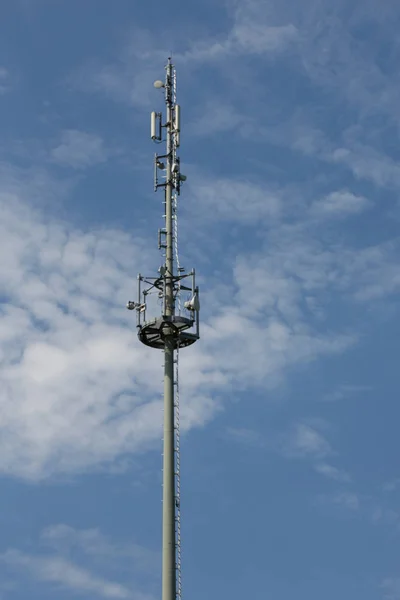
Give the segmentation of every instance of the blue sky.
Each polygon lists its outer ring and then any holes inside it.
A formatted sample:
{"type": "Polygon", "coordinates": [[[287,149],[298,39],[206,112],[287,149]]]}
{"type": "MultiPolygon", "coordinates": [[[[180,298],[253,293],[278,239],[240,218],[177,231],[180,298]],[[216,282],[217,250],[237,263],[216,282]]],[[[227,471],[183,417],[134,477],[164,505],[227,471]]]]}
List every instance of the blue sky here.
{"type": "Polygon", "coordinates": [[[162,354],[142,347],[136,337],[134,317],[124,307],[136,294],[136,273],[155,274],[161,260],[157,248],[157,230],[162,224],[162,196],[153,194],[149,113],[164,106],[152,81],[163,76],[165,60],[171,52],[178,71],[178,98],[182,108],[181,164],[188,179],[180,199],[180,252],[182,265],[196,268],[201,289],[202,340],[181,354],[183,595],[192,600],[221,597],[326,600],[396,600],[400,598],[400,495],[398,377],[400,267],[399,208],[400,9],[397,1],[264,0],[212,1],[163,4],[97,0],[13,0],[0,8],[0,169],[1,251],[0,570],[0,600],[121,598],[152,600],[160,597],[162,354]]]}

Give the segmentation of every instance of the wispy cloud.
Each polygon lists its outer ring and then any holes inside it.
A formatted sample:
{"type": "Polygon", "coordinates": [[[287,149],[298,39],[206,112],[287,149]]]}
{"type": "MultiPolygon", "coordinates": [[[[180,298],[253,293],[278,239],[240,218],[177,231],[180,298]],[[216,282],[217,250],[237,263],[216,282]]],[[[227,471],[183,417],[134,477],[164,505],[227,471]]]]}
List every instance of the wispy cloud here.
{"type": "MultiPolygon", "coordinates": [[[[166,59],[171,53],[171,41],[162,30],[157,34],[141,28],[133,30],[130,37],[119,51],[118,59],[105,65],[93,62],[84,64],[68,77],[68,84],[88,92],[102,93],[115,101],[143,107],[149,105],[152,82],[160,76],[155,66],[166,59]]],[[[227,9],[233,22],[230,29],[212,37],[200,37],[188,40],[185,36],[181,36],[172,50],[173,60],[183,69],[192,70],[207,64],[211,64],[221,67],[229,66],[232,60],[249,55],[274,57],[292,46],[299,38],[299,32],[291,22],[280,25],[271,24],[265,16],[261,18],[241,7],[233,7],[227,4],[227,9]]]]}
{"type": "Polygon", "coordinates": [[[233,40],[237,41],[239,48],[245,52],[259,54],[281,51],[298,38],[298,32],[295,26],[291,23],[283,26],[269,26],[250,20],[242,22],[238,21],[233,29],[232,36],[233,40]]]}
{"type": "Polygon", "coordinates": [[[146,264],[146,250],[121,232],[88,232],[70,231],[58,220],[51,220],[25,203],[25,193],[35,195],[35,185],[18,187],[12,178],[12,191],[2,192],[1,201],[3,247],[8,248],[0,265],[0,278],[3,288],[1,339],[2,407],[3,471],[34,479],[58,469],[70,472],[114,456],[117,447],[133,446],[143,440],[141,432],[149,426],[150,437],[157,436],[161,422],[159,403],[151,398],[152,391],[147,385],[147,403],[135,395],[135,387],[151,372],[150,380],[157,380],[157,355],[149,356],[149,362],[139,353],[123,306],[131,295],[132,273],[136,271],[134,253],[140,254],[142,264],[146,264]],[[137,375],[130,367],[137,364],[137,375]],[[60,457],[53,463],[55,454],[60,457]],[[8,201],[13,193],[13,203],[8,201]]]}
{"type": "MultiPolygon", "coordinates": [[[[391,535],[398,535],[400,531],[400,516],[397,510],[389,507],[381,502],[379,496],[362,494],[356,489],[351,490],[342,488],[329,494],[320,494],[316,500],[321,507],[330,508],[335,507],[339,510],[341,515],[346,513],[350,516],[360,518],[369,526],[379,527],[384,531],[390,532],[391,535]]],[[[348,481],[338,480],[339,483],[348,483],[348,481]]]]}
{"type": "Polygon", "coordinates": [[[370,517],[371,521],[375,524],[381,524],[387,526],[393,531],[399,533],[400,531],[400,515],[396,510],[389,508],[377,505],[372,508],[370,512],[370,517]]]}
{"type": "Polygon", "coordinates": [[[174,56],[181,63],[200,63],[221,62],[234,56],[247,55],[274,55],[283,51],[298,39],[298,32],[295,26],[291,23],[281,26],[272,26],[262,22],[248,18],[240,11],[236,11],[234,15],[234,25],[228,33],[219,37],[218,41],[204,40],[195,41],[187,50],[174,56]]]}
{"type": "Polygon", "coordinates": [[[299,40],[299,30],[289,17],[283,22],[275,22],[273,11],[262,2],[251,0],[246,0],[242,2],[228,2],[226,6],[232,25],[228,31],[221,33],[218,39],[214,43],[210,40],[199,40],[192,42],[192,47],[178,58],[201,61],[214,60],[222,57],[230,59],[232,55],[239,56],[243,54],[272,56],[283,51],[299,40]]]}
{"type": "Polygon", "coordinates": [[[228,439],[245,445],[259,447],[263,445],[263,441],[259,433],[253,429],[245,428],[228,427],[225,432],[228,439]]]}
{"type": "Polygon", "coordinates": [[[343,507],[352,511],[358,511],[360,507],[360,502],[359,498],[357,494],[353,492],[340,492],[332,497],[332,502],[343,507]]]}
{"type": "Polygon", "coordinates": [[[293,459],[304,459],[310,462],[315,472],[330,480],[340,483],[347,483],[351,482],[351,476],[346,471],[326,462],[326,458],[337,454],[323,433],[324,430],[329,429],[329,424],[325,421],[318,419],[309,419],[302,422],[295,424],[285,435],[281,436],[281,444],[280,448],[282,453],[286,458],[293,459]]]}
{"type": "Polygon", "coordinates": [[[383,491],[386,492],[393,492],[399,489],[400,485],[400,478],[395,478],[385,483],[383,487],[383,491]]]}
{"type": "MultiPolygon", "coordinates": [[[[152,34],[144,29],[135,30],[130,38],[120,50],[120,55],[116,61],[105,64],[94,61],[86,63],[70,74],[65,84],[89,93],[101,93],[115,102],[142,107],[149,107],[153,94],[152,85],[155,80],[160,78],[160,67],[165,61],[171,50],[164,49],[162,39],[156,40],[152,34]]],[[[165,40],[167,49],[169,43],[165,40]]]]}
{"type": "Polygon", "coordinates": [[[331,218],[344,217],[348,215],[354,215],[362,212],[373,205],[368,199],[362,196],[358,196],[348,191],[344,190],[337,192],[333,192],[320,200],[314,202],[311,208],[312,214],[322,217],[331,218]]]}
{"type": "Polygon", "coordinates": [[[42,532],[41,539],[42,544],[51,548],[64,555],[80,550],[97,563],[102,564],[117,563],[120,571],[122,567],[133,572],[146,572],[153,573],[159,561],[158,554],[138,544],[132,542],[128,543],[116,543],[109,539],[97,529],[90,529],[80,530],[64,524],[59,524],[48,527],[42,532]]]}
{"type": "Polygon", "coordinates": [[[346,147],[341,147],[337,148],[330,154],[326,158],[330,161],[342,164],[349,168],[357,179],[370,181],[381,187],[398,188],[400,184],[400,168],[395,159],[383,153],[368,145],[359,143],[354,143],[346,147]]]}
{"type": "Polygon", "coordinates": [[[5,94],[10,89],[9,82],[9,73],[7,69],[3,66],[0,66],[0,95],[5,94]]]}
{"type": "Polygon", "coordinates": [[[37,581],[51,583],[73,591],[77,593],[92,593],[105,598],[128,598],[132,597],[131,592],[125,587],[119,583],[111,582],[63,558],[55,556],[38,556],[26,554],[17,550],[9,550],[0,556],[0,560],[10,566],[19,571],[28,575],[37,581]]]}
{"type": "MultiPolygon", "coordinates": [[[[159,442],[162,416],[160,396],[161,367],[159,355],[140,346],[133,332],[132,316],[124,307],[135,287],[133,274],[147,269],[153,272],[153,259],[140,239],[117,230],[81,231],[29,205],[27,200],[40,194],[43,184],[13,168],[3,171],[0,211],[4,252],[0,264],[0,279],[4,290],[0,336],[2,343],[1,363],[3,407],[0,466],[3,472],[34,480],[56,473],[74,473],[111,464],[121,453],[141,451],[159,442]]],[[[237,272],[229,272],[229,299],[203,311],[203,341],[182,355],[182,383],[189,396],[182,409],[181,424],[183,432],[206,423],[221,407],[220,393],[227,386],[276,385],[286,370],[295,364],[345,350],[354,340],[349,335],[319,333],[308,327],[294,327],[284,322],[275,310],[261,327],[256,306],[244,312],[240,294],[235,295],[233,286],[243,287],[237,272]]],[[[50,182],[46,192],[53,188],[56,195],[56,184],[50,182]]]]}
{"type": "Polygon", "coordinates": [[[193,121],[187,125],[186,130],[189,134],[192,133],[200,137],[208,137],[220,133],[226,132],[231,130],[246,129],[252,122],[250,117],[238,112],[233,106],[221,100],[215,100],[207,102],[201,109],[199,116],[195,117],[193,121]]]}
{"type": "Polygon", "coordinates": [[[213,177],[209,175],[205,178],[203,173],[195,172],[191,175],[188,185],[188,204],[192,220],[199,218],[216,223],[223,220],[247,224],[253,224],[261,219],[275,219],[281,214],[281,200],[279,191],[268,191],[260,185],[243,177],[226,179],[213,177]]]}
{"type": "Polygon", "coordinates": [[[10,548],[0,556],[0,562],[19,574],[19,579],[23,576],[29,577],[33,580],[69,590],[77,594],[89,593],[106,598],[134,598],[138,600],[149,600],[150,596],[143,594],[138,583],[143,574],[154,576],[159,560],[156,554],[137,544],[129,543],[116,543],[106,537],[97,529],[80,530],[63,524],[57,524],[49,527],[42,532],[36,552],[30,553],[14,548],[10,548]]]}
{"type": "Polygon", "coordinates": [[[321,235],[321,228],[311,229],[307,223],[301,223],[295,226],[285,225],[274,228],[269,232],[266,245],[271,251],[248,257],[240,257],[237,261],[236,272],[242,288],[239,293],[243,292],[242,303],[244,310],[250,306],[276,306],[289,322],[299,318],[299,297],[312,300],[310,307],[321,305],[322,298],[328,289],[334,291],[349,302],[363,302],[382,299],[396,293],[400,288],[400,272],[397,259],[400,241],[395,238],[373,246],[367,246],[359,249],[326,243],[321,235]],[[251,296],[245,291],[251,287],[252,291],[251,296]]]}
{"type": "Polygon", "coordinates": [[[58,164],[71,167],[75,169],[84,169],[93,165],[106,162],[108,154],[103,141],[100,136],[77,130],[67,130],[62,133],[61,139],[61,143],[51,151],[51,159],[58,164]]]}
{"type": "Polygon", "coordinates": [[[332,450],[330,444],[322,434],[314,428],[305,423],[298,423],[293,427],[291,432],[287,434],[283,450],[288,457],[299,458],[322,458],[331,454],[332,450]]]}
{"type": "Polygon", "coordinates": [[[347,472],[340,469],[332,465],[325,463],[319,463],[314,466],[316,472],[326,477],[335,481],[340,482],[346,483],[351,481],[351,477],[347,472]]]}
{"type": "Polygon", "coordinates": [[[322,507],[330,510],[334,507],[341,514],[355,517],[368,518],[368,516],[365,512],[359,494],[352,491],[344,491],[340,490],[331,494],[320,494],[316,500],[317,504],[322,507]]]}
{"type": "Polygon", "coordinates": [[[395,578],[391,577],[384,579],[381,585],[384,593],[384,597],[389,600],[398,600],[400,597],[400,578],[395,578]]]}
{"type": "Polygon", "coordinates": [[[356,397],[365,393],[371,392],[372,390],[371,386],[360,385],[342,384],[332,391],[324,395],[322,398],[323,401],[338,401],[350,398],[356,397]]]}

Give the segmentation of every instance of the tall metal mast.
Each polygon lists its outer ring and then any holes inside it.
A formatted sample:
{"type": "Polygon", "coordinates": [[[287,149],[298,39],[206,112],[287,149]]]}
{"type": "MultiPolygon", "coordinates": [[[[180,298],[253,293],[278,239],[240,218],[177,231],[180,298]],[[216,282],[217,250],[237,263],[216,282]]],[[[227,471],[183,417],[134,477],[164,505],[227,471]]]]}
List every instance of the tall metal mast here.
{"type": "Polygon", "coordinates": [[[169,58],[166,67],[165,82],[155,81],[154,87],[165,90],[166,120],[162,123],[162,113],[151,112],[151,138],[158,143],[165,142],[165,154],[156,154],[154,160],[154,189],[164,188],[164,213],[165,225],[158,233],[158,245],[163,254],[164,261],[158,270],[159,276],[146,278],[139,274],[138,302],[129,301],[126,308],[137,311],[137,327],[140,341],[148,346],[164,350],[164,410],[163,487],[162,542],[162,600],[180,600],[181,593],[180,576],[180,538],[179,425],[178,400],[176,395],[179,349],[190,345],[199,339],[199,292],[195,282],[195,270],[187,273],[179,265],[177,242],[177,205],[182,183],[187,179],[180,173],[180,160],[177,155],[177,150],[180,144],[180,106],[176,104],[176,71],[169,58]],[[161,316],[148,320],[146,316],[148,295],[156,293],[162,305],[161,316]],[[181,314],[181,291],[190,293],[181,314]],[[184,285],[182,281],[190,278],[191,286],[184,285]],[[160,172],[164,174],[165,181],[159,182],[160,172]],[[176,375],[174,379],[174,365],[176,365],[176,375]],[[178,304],[178,314],[176,314],[176,304],[178,304]],[[163,129],[166,135],[163,140],[163,129]]]}

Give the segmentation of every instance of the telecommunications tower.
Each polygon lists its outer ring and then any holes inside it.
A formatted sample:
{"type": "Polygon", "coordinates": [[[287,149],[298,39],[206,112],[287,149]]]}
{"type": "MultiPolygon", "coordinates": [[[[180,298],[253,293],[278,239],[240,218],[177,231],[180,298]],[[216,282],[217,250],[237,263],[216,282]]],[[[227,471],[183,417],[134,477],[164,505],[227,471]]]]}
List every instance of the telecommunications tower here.
{"type": "Polygon", "coordinates": [[[195,271],[186,272],[180,265],[178,251],[178,199],[182,185],[186,178],[180,171],[180,160],[177,154],[180,143],[181,113],[180,107],[176,102],[176,71],[169,58],[166,67],[165,81],[155,81],[154,87],[165,91],[166,116],[164,124],[162,113],[151,112],[151,139],[157,143],[166,142],[163,154],[156,154],[154,160],[154,190],[164,189],[164,227],[158,230],[158,246],[162,253],[163,263],[159,268],[157,277],[145,277],[138,274],[138,301],[127,303],[128,310],[136,310],[137,318],[138,337],[143,344],[164,351],[164,425],[163,448],[163,502],[162,525],[162,600],[181,600],[180,477],[179,391],[178,367],[179,363],[179,349],[191,345],[199,339],[199,291],[195,281],[195,271]],[[149,294],[156,294],[161,304],[161,315],[148,319],[146,313],[149,294]],[[188,296],[182,307],[181,302],[182,291],[188,296]]]}

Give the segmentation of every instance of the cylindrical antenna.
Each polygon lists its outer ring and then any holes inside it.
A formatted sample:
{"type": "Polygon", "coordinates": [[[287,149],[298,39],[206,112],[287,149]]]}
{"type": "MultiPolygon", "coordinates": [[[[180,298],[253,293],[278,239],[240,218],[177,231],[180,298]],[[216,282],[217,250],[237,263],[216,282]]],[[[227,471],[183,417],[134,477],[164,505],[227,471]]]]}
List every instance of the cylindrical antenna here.
{"type": "Polygon", "coordinates": [[[154,140],[158,139],[157,124],[157,114],[154,110],[152,113],[151,111],[151,139],[154,140]]]}
{"type": "Polygon", "coordinates": [[[181,109],[180,105],[176,105],[175,108],[175,130],[176,132],[180,132],[181,116],[181,109]]]}
{"type": "Polygon", "coordinates": [[[179,147],[180,145],[180,139],[181,119],[181,109],[180,105],[176,105],[175,108],[175,124],[174,122],[175,130],[175,136],[176,146],[179,147]]]}

